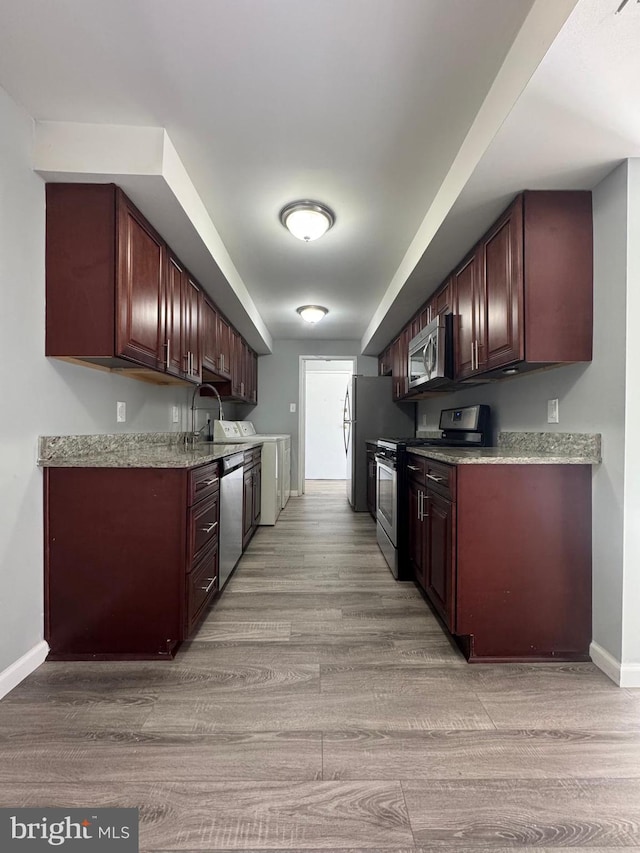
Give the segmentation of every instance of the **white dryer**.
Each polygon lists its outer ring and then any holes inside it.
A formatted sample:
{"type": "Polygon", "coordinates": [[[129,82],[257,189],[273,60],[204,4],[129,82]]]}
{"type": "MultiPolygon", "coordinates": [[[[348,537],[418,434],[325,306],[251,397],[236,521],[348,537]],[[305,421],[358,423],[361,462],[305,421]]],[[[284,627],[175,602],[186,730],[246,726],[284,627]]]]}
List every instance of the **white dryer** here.
{"type": "Polygon", "coordinates": [[[261,511],[260,525],[274,525],[281,511],[290,497],[291,487],[290,471],[291,437],[287,434],[265,434],[257,433],[251,421],[214,421],[214,440],[232,443],[262,442],[262,466],[261,511]]]}

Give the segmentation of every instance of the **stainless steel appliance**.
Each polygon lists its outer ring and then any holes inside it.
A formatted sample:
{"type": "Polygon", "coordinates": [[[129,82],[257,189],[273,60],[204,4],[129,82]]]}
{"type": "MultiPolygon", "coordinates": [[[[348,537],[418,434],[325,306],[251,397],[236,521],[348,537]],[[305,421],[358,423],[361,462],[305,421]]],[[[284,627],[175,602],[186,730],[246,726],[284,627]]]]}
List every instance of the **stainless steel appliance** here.
{"type": "Polygon", "coordinates": [[[220,486],[220,506],[219,569],[219,589],[223,587],[236,565],[242,553],[243,503],[243,471],[244,453],[240,452],[223,458],[220,486]]]}
{"type": "Polygon", "coordinates": [[[343,417],[343,434],[346,459],[346,484],[348,500],[354,511],[367,512],[367,467],[366,440],[376,440],[379,436],[387,434],[406,435],[415,433],[413,406],[406,409],[392,400],[392,377],[371,377],[355,375],[351,378],[346,392],[343,417]]]}
{"type": "Polygon", "coordinates": [[[409,390],[428,390],[443,389],[453,384],[453,314],[450,313],[436,317],[419,333],[410,341],[408,349],[408,368],[409,390]]]}
{"type": "Polygon", "coordinates": [[[485,404],[441,410],[439,423],[441,434],[439,438],[390,438],[378,440],[376,457],[377,469],[376,511],[377,521],[377,542],[394,576],[399,580],[411,580],[408,557],[408,493],[406,473],[406,453],[408,448],[418,446],[479,447],[488,446],[491,440],[490,407],[485,404]]]}

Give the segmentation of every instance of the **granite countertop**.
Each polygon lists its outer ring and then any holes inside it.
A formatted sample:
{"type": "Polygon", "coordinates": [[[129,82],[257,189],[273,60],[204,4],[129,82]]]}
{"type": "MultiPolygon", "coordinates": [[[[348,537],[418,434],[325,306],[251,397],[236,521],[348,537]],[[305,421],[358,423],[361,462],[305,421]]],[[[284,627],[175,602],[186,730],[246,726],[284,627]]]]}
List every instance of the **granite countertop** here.
{"type": "Polygon", "coordinates": [[[597,434],[565,433],[500,432],[496,447],[474,448],[413,447],[408,452],[438,461],[456,465],[461,464],[550,464],[593,465],[601,462],[601,436],[597,434]]]}
{"type": "Polygon", "coordinates": [[[514,449],[498,447],[468,449],[460,448],[417,448],[408,449],[409,453],[454,465],[467,464],[567,464],[575,465],[586,464],[596,464],[601,460],[581,454],[574,454],[538,451],[530,452],[514,449]]]}
{"type": "Polygon", "coordinates": [[[38,467],[109,468],[192,468],[253,448],[262,446],[262,441],[249,441],[244,443],[201,442],[187,449],[178,434],[126,434],[114,436],[70,436],[40,437],[39,442],[38,467]]]}

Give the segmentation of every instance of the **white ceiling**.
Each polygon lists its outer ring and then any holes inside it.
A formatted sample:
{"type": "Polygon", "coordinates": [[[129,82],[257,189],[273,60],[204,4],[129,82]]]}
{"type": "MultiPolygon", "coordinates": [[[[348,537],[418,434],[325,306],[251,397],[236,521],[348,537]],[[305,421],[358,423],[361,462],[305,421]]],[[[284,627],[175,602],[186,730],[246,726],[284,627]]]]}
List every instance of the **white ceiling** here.
{"type": "MultiPolygon", "coordinates": [[[[581,0],[536,72],[532,73],[576,0],[238,0],[2,0],[0,7],[0,83],[36,120],[165,127],[261,317],[274,338],[314,337],[363,340],[368,352],[378,352],[515,191],[527,186],[590,186],[618,160],[639,153],[640,115],[635,87],[639,79],[640,7],[633,0],[616,16],[619,0],[581,0]],[[295,240],[278,224],[279,209],[299,198],[317,198],[334,208],[337,224],[322,240],[308,245],[295,240]],[[330,307],[328,318],[311,331],[295,313],[296,306],[315,301],[330,307]],[[532,74],[524,93],[508,114],[532,74]]],[[[235,303],[225,299],[232,322],[235,303]]],[[[203,281],[211,289],[223,284],[203,281]]]]}

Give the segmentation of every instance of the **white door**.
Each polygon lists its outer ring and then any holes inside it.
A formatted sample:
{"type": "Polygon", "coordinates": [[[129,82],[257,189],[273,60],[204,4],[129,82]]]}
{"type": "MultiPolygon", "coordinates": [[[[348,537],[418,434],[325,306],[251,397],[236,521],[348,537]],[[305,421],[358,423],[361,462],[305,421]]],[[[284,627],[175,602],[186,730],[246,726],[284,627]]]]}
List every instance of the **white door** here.
{"type": "Polygon", "coordinates": [[[317,368],[306,373],[305,446],[305,479],[345,479],[345,453],[343,427],[345,396],[351,372],[330,369],[325,371],[317,368]]]}

